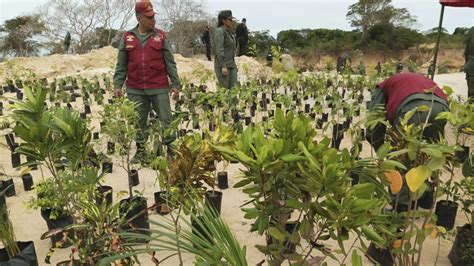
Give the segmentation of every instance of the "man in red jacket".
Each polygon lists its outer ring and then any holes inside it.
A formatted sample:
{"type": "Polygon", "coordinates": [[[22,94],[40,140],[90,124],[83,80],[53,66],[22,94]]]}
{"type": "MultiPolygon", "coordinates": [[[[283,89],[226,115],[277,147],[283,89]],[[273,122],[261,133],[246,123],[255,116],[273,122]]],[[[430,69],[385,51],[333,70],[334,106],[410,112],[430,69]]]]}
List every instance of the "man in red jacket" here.
{"type": "MultiPolygon", "coordinates": [[[[147,119],[149,115],[150,109],[154,110],[163,126],[167,129],[172,119],[169,94],[173,94],[173,98],[177,98],[179,94],[180,82],[175,61],[164,31],[155,28],[155,14],[152,4],[148,1],[136,2],[135,9],[138,25],[125,33],[120,43],[116,68],[114,76],[115,96],[119,97],[123,95],[122,86],[126,83],[126,90],[129,100],[138,103],[137,111],[139,115],[139,132],[136,139],[137,145],[137,152],[132,161],[132,163],[144,162],[145,152],[144,145],[148,137],[147,123],[147,119]]],[[[174,135],[163,140],[164,144],[168,145],[175,139],[174,135]]]]}
{"type": "MultiPolygon", "coordinates": [[[[436,116],[441,112],[448,111],[447,96],[432,80],[422,75],[407,72],[403,72],[392,76],[378,85],[372,92],[372,99],[369,106],[369,111],[373,110],[377,107],[382,107],[386,109],[386,119],[394,126],[398,125],[404,117],[406,113],[420,106],[426,105],[431,108],[431,112],[419,112],[408,121],[409,124],[424,124],[429,114],[428,122],[430,125],[426,127],[423,133],[424,138],[430,141],[434,141],[440,138],[440,136],[444,136],[444,127],[447,121],[441,120],[435,120],[436,116]]],[[[386,128],[384,124],[380,124],[371,130],[367,129],[367,139],[376,150],[383,145],[385,138],[386,128]]]]}

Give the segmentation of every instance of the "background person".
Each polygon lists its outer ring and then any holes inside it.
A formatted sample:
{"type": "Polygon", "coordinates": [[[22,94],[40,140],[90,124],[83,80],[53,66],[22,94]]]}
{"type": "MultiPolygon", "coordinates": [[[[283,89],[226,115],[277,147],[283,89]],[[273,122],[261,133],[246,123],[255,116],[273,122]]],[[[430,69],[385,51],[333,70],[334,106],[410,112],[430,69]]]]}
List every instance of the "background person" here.
{"type": "Polygon", "coordinates": [[[248,29],[246,23],[246,18],[243,18],[241,23],[237,26],[236,32],[237,40],[238,40],[239,48],[238,56],[246,55],[247,54],[248,40],[248,29]]]}
{"type": "Polygon", "coordinates": [[[208,61],[211,61],[211,48],[210,31],[210,27],[208,26],[206,26],[205,30],[201,38],[202,41],[206,48],[206,54],[208,61]]]}
{"type": "Polygon", "coordinates": [[[219,13],[218,18],[218,27],[214,35],[215,59],[214,63],[215,71],[220,86],[230,89],[236,85],[237,81],[237,66],[235,62],[235,56],[236,42],[233,33],[232,34],[233,19],[231,10],[224,10],[219,13]]]}
{"type": "Polygon", "coordinates": [[[467,41],[465,50],[464,55],[465,59],[465,63],[464,70],[466,74],[466,78],[468,87],[468,97],[470,102],[474,101],[474,26],[473,28],[472,26],[467,35],[467,41]]]}

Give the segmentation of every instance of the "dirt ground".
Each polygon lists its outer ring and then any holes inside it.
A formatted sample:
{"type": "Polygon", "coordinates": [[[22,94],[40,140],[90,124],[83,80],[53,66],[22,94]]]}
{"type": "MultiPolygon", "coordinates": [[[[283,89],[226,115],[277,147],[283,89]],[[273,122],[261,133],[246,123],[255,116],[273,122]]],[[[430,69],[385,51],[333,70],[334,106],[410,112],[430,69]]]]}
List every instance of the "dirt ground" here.
{"type": "MultiPolygon", "coordinates": [[[[222,216],[227,222],[241,244],[246,246],[249,265],[255,265],[265,258],[255,247],[255,244],[264,244],[264,238],[255,233],[249,233],[250,221],[243,218],[243,213],[239,208],[247,199],[246,195],[239,189],[231,188],[238,180],[240,165],[231,164],[228,168],[230,188],[223,191],[222,216]]],[[[13,177],[17,193],[15,197],[7,198],[7,202],[15,228],[17,239],[23,241],[34,240],[40,265],[45,265],[43,260],[50,246],[49,240],[39,240],[41,234],[47,230],[46,224],[40,215],[40,210],[33,210],[25,208],[25,202],[35,196],[35,191],[24,192],[20,177],[13,177]]],[[[60,59],[50,58],[55,63],[39,63],[43,60],[27,60],[19,59],[19,63],[41,72],[49,77],[75,73],[88,74],[108,73],[113,67],[115,56],[113,51],[107,49],[93,54],[88,58],[77,58],[77,56],[66,56],[69,62],[64,62],[64,58],[60,59]],[[84,69],[84,63],[90,65],[89,69],[84,69]],[[109,54],[101,58],[104,53],[109,54]],[[54,70],[58,68],[63,70],[54,70]]],[[[149,205],[153,204],[153,193],[159,190],[156,180],[156,175],[152,170],[143,169],[139,171],[140,184],[136,189],[140,190],[147,199],[149,205]]],[[[441,85],[449,85],[455,90],[457,94],[466,95],[467,87],[463,73],[455,73],[436,76],[435,80],[441,85]]],[[[127,179],[125,171],[117,167],[117,160],[115,160],[113,173],[106,175],[105,184],[112,186],[114,190],[114,201],[118,192],[127,190],[127,179]]],[[[212,63],[204,60],[191,60],[177,56],[179,70],[190,74],[203,64],[208,70],[213,68],[212,63]]],[[[433,265],[437,255],[438,247],[438,240],[426,240],[422,257],[422,265],[433,265]]],[[[8,175],[14,176],[19,174],[18,170],[12,169],[10,159],[10,151],[1,146],[0,151],[0,165],[4,167],[8,175]]],[[[450,265],[447,255],[452,245],[452,239],[441,239],[440,243],[438,265],[450,265]]],[[[57,250],[53,257],[53,265],[58,262],[67,259],[69,249],[57,250]]],[[[99,106],[92,105],[92,124],[97,130],[99,127],[98,116],[99,106]]],[[[247,64],[257,68],[261,67],[250,58],[242,58],[240,62],[243,70],[243,64],[247,64]]],[[[371,156],[372,152],[368,143],[364,143],[363,156],[371,156]]],[[[462,213],[458,212],[456,225],[463,225],[466,220],[462,213]]],[[[153,265],[148,256],[144,254],[141,258],[142,265],[153,265]]],[[[152,213],[149,217],[157,222],[168,218],[152,213]]],[[[41,174],[38,170],[31,172],[36,183],[41,180],[41,174]]],[[[192,265],[193,257],[186,254],[185,259],[185,265],[192,265]]],[[[165,265],[178,265],[176,257],[162,264],[165,265]]],[[[349,138],[345,138],[342,143],[342,148],[351,146],[349,138]]],[[[105,150],[105,140],[99,143],[105,150]]],[[[338,265],[334,262],[328,260],[330,265],[338,265]]],[[[75,104],[82,106],[81,99],[75,104]]],[[[364,264],[370,265],[368,261],[364,259],[364,264]]],[[[13,93],[5,95],[13,98],[13,93]]],[[[8,101],[3,103],[8,109],[8,101]]],[[[0,68],[0,77],[2,76],[1,67],[0,68]]],[[[5,142],[3,136],[0,141],[5,142]]],[[[471,140],[470,144],[472,149],[473,144],[471,140]]],[[[338,248],[335,242],[333,247],[338,248]]],[[[221,164],[218,169],[223,169],[221,164]]],[[[3,69],[5,75],[5,65],[3,69]]]]}

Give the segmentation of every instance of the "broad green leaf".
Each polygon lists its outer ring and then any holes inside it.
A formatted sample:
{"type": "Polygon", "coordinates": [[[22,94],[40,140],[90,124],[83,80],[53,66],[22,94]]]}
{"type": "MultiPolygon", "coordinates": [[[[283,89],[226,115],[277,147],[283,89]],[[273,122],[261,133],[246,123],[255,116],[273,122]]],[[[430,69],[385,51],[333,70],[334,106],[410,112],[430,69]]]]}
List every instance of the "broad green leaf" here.
{"type": "Polygon", "coordinates": [[[354,197],[362,199],[368,199],[372,198],[372,196],[375,190],[375,185],[371,183],[361,183],[363,184],[358,184],[354,185],[352,189],[354,197]]]}
{"type": "Polygon", "coordinates": [[[352,266],[360,266],[364,265],[362,263],[362,258],[357,254],[357,250],[355,248],[352,253],[351,260],[351,262],[352,266]]]}
{"type": "Polygon", "coordinates": [[[391,146],[390,145],[389,143],[384,143],[377,151],[377,156],[380,158],[385,158],[390,151],[391,146]]]}
{"type": "Polygon", "coordinates": [[[380,246],[382,246],[385,244],[385,240],[374,230],[368,226],[366,225],[364,225],[361,227],[362,231],[367,238],[380,246]]]}
{"type": "Polygon", "coordinates": [[[421,151],[435,158],[441,158],[443,156],[442,152],[436,149],[432,148],[422,148],[421,151]]]}
{"type": "Polygon", "coordinates": [[[444,156],[442,156],[438,158],[434,157],[428,162],[427,167],[431,169],[433,171],[439,170],[443,168],[443,167],[446,163],[446,157],[444,156]]]}
{"type": "Polygon", "coordinates": [[[407,172],[406,176],[407,184],[411,192],[416,192],[427,179],[431,176],[432,172],[432,170],[426,166],[420,166],[411,169],[407,172]]]}
{"type": "Polygon", "coordinates": [[[283,241],[285,240],[285,234],[281,232],[278,228],[274,227],[270,227],[268,230],[268,233],[274,238],[282,242],[283,241]]]}

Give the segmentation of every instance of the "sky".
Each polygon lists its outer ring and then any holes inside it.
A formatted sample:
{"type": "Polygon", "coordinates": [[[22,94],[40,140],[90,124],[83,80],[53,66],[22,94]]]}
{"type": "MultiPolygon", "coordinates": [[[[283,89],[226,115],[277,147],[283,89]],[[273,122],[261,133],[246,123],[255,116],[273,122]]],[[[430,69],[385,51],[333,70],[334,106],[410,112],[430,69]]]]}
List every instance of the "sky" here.
{"type": "MultiPolygon", "coordinates": [[[[351,30],[350,24],[345,17],[349,6],[358,1],[354,0],[207,0],[207,8],[210,14],[217,14],[219,10],[228,9],[232,10],[235,18],[247,18],[247,25],[250,31],[270,30],[271,34],[275,36],[279,31],[288,29],[321,28],[351,30]]],[[[392,0],[393,6],[407,8],[411,14],[417,17],[418,23],[413,27],[418,30],[424,31],[438,26],[441,7],[438,0],[392,0]]],[[[9,19],[32,12],[40,5],[46,3],[48,0],[0,0],[0,24],[9,19]]],[[[460,8],[446,7],[443,25],[451,34],[457,27],[469,27],[474,26],[474,8],[460,8]]]]}

